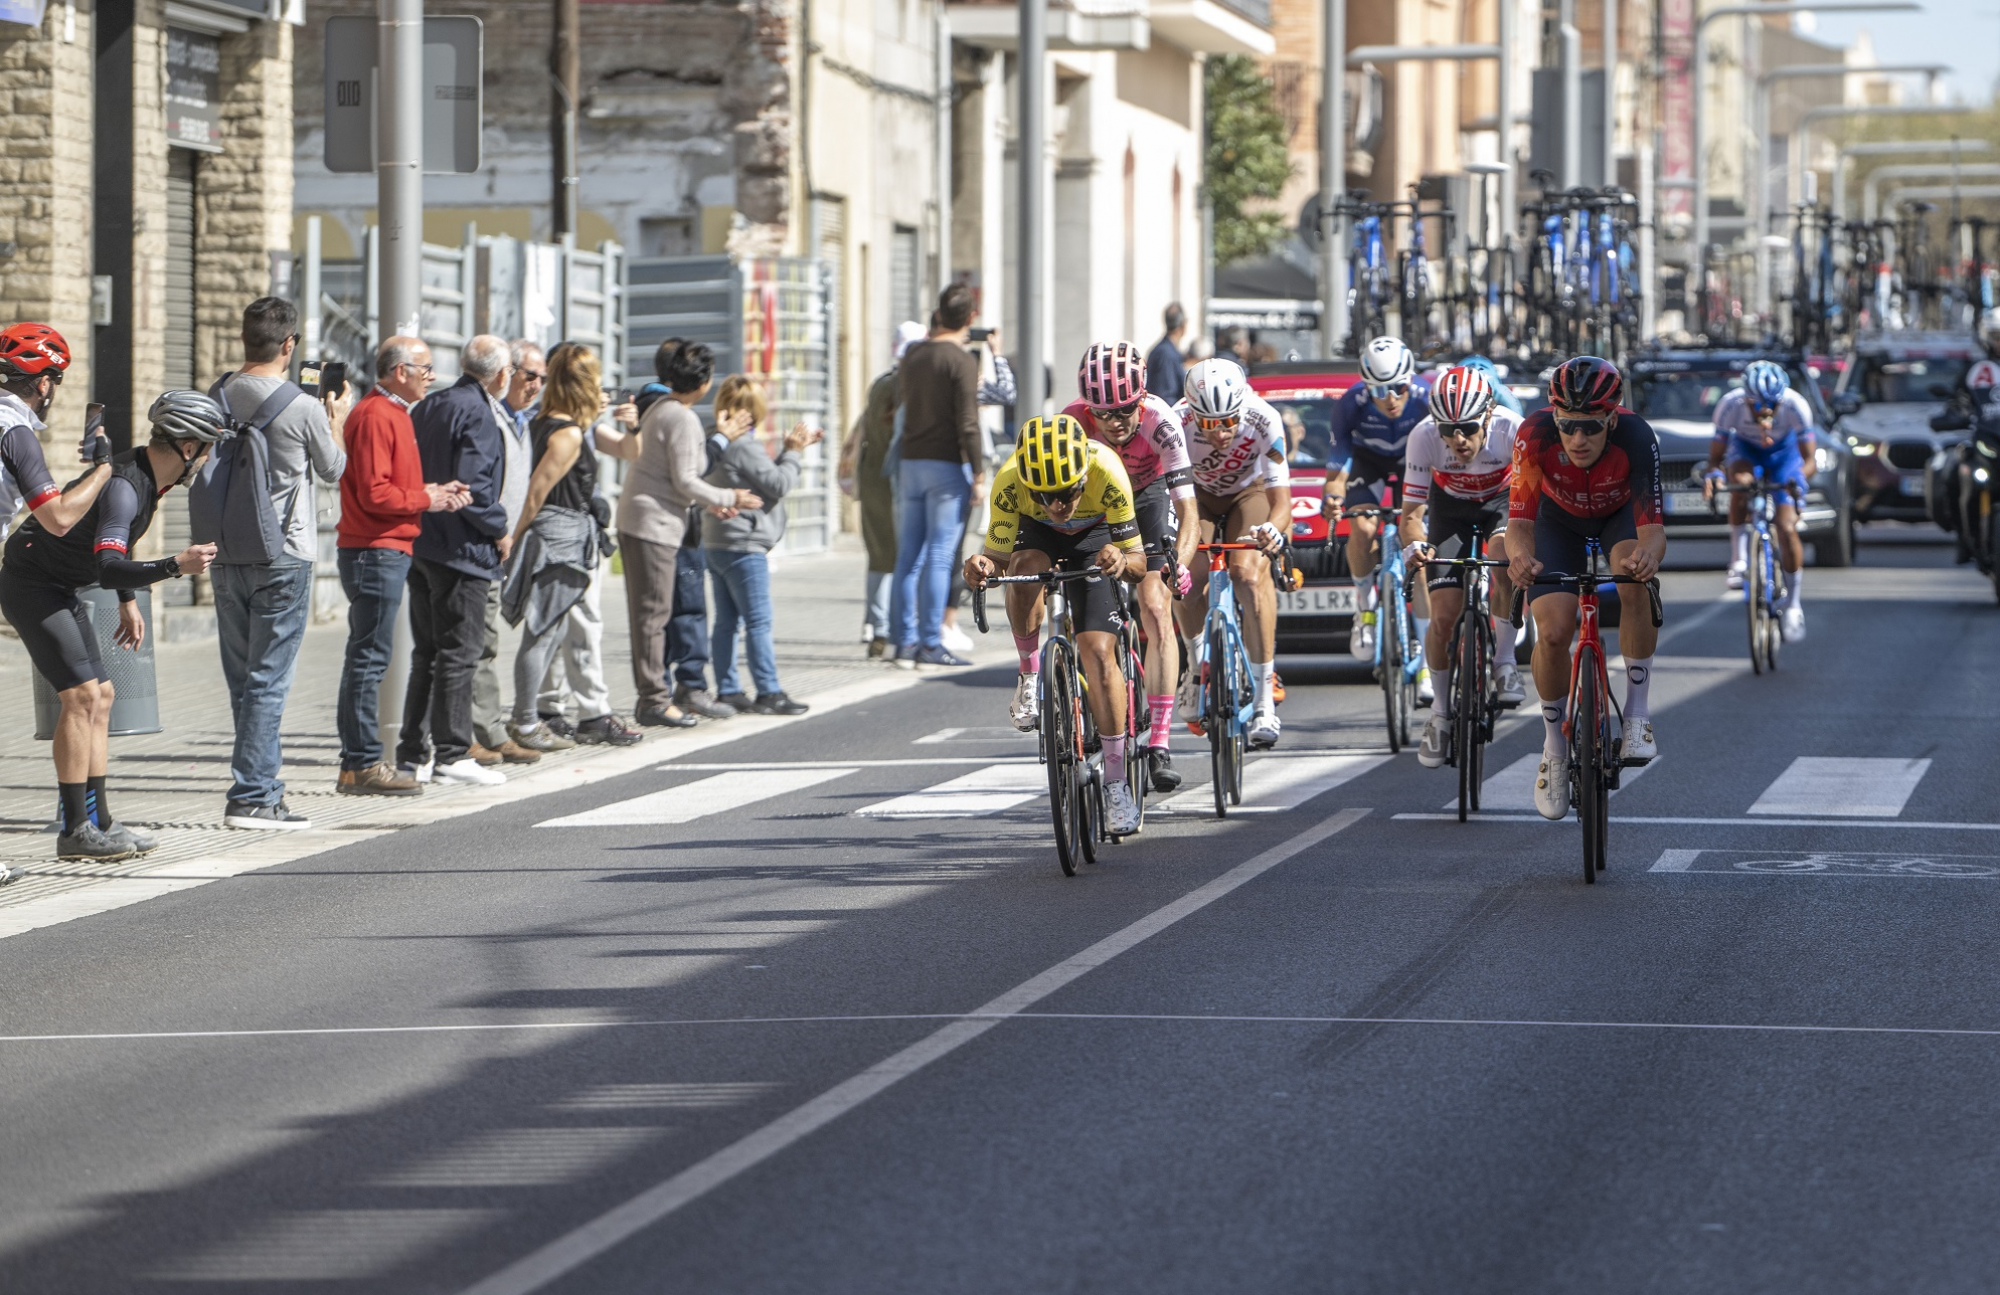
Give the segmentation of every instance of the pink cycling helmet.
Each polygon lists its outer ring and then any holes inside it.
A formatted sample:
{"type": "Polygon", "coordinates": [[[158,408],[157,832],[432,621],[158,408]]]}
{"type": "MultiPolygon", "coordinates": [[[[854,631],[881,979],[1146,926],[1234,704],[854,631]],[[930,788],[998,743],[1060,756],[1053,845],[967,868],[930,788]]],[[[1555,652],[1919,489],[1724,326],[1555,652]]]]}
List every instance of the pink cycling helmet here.
{"type": "Polygon", "coordinates": [[[1120,408],[1140,400],[1146,393],[1146,367],[1144,359],[1136,345],[1126,340],[1110,344],[1092,344],[1086,352],[1078,371],[1078,388],[1084,403],[1094,408],[1120,408]]]}

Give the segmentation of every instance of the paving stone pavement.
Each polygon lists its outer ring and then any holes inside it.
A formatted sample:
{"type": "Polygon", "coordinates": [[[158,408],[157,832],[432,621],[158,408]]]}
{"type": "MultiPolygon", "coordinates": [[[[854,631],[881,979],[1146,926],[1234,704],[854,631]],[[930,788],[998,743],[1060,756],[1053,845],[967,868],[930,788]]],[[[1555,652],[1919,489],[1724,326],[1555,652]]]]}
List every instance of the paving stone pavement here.
{"type": "MultiPolygon", "coordinates": [[[[298,856],[302,837],[336,833],[348,841],[434,818],[441,801],[486,789],[438,786],[410,799],[343,797],[333,791],[338,764],[334,695],[346,636],[344,619],[309,627],[283,724],[286,794],[291,807],[314,821],[311,833],[228,830],[221,823],[232,743],[232,724],[214,640],[160,644],[157,657],[162,733],[112,739],[107,796],[119,818],[160,834],[160,848],[141,859],[111,865],[59,864],[54,858],[55,790],[49,743],[33,738],[32,668],[17,639],[0,637],[0,690],[9,698],[13,722],[0,744],[0,863],[16,871],[17,880],[0,891],[0,908],[225,855],[231,872],[257,866],[255,856],[268,853],[271,863],[298,856]]],[[[859,642],[864,558],[857,545],[822,554],[779,557],[772,562],[780,678],[789,694],[804,701],[889,673],[894,667],[868,661],[859,642]]],[[[604,649],[614,708],[629,718],[634,699],[622,577],[610,576],[603,589],[604,649]]],[[[681,730],[647,729],[644,747],[670,759],[675,744],[728,724],[762,724],[747,717],[681,730]]],[[[612,749],[582,746],[533,768],[571,767],[584,778],[612,749]]],[[[502,693],[511,700],[510,664],[519,633],[503,628],[502,693]]]]}

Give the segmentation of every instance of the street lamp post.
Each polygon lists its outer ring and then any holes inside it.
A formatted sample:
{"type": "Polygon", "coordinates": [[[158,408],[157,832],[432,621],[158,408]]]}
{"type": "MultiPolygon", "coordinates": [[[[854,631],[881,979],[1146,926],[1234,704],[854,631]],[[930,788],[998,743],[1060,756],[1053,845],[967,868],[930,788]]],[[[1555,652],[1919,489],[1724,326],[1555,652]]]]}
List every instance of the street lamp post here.
{"type": "Polygon", "coordinates": [[[419,331],[421,310],[423,194],[422,161],[423,129],[423,0],[378,0],[377,165],[380,244],[378,270],[379,311],[383,335],[414,335],[419,331]]]}
{"type": "Polygon", "coordinates": [[[1333,359],[1346,340],[1349,329],[1342,223],[1333,212],[1345,190],[1345,34],[1346,0],[1322,0],[1322,102],[1320,151],[1321,173],[1321,339],[1325,358],[1333,359]]]}
{"type": "Polygon", "coordinates": [[[1046,0],[1018,0],[1019,19],[1018,204],[1018,272],[1017,301],[1021,319],[1013,322],[1019,346],[1018,409],[1024,418],[1039,417],[1044,411],[1047,396],[1043,330],[1043,230],[1046,159],[1045,139],[1046,0]]]}
{"type": "Polygon", "coordinates": [[[1852,157],[1897,156],[1936,152],[1986,152],[1992,148],[1986,140],[1937,140],[1864,142],[1841,146],[1837,153],[1832,179],[1832,198],[1833,212],[1836,218],[1846,218],[1846,179],[1848,159],[1852,157]]]}

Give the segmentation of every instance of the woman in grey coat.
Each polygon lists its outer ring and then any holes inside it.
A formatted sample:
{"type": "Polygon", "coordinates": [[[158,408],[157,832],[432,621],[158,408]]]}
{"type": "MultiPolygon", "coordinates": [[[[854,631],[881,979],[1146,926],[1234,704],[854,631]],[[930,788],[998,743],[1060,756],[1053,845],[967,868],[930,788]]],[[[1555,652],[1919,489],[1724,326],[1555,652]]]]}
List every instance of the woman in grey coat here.
{"type": "Polygon", "coordinates": [[[702,544],[708,553],[714,614],[710,649],[719,702],[742,711],[774,715],[799,715],[809,708],[784,694],[777,675],[767,554],[783,535],[786,520],[783,499],[797,483],[803,467],[802,450],[820,440],[821,432],[798,424],[785,438],[780,456],[773,462],[754,432],[768,414],[763,392],[753,380],[738,374],[723,381],[715,396],[716,428],[729,444],[703,479],[712,486],[750,492],[763,501],[762,506],[702,515],[702,544]],[[757,694],[754,701],[741,690],[735,657],[739,622],[743,629],[750,671],[757,694]]]}

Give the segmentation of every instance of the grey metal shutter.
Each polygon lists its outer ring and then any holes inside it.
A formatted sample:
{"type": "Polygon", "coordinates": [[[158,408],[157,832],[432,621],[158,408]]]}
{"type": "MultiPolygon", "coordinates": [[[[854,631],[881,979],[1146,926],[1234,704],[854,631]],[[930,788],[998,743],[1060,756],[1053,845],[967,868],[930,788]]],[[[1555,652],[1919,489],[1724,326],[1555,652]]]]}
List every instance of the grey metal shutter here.
{"type": "Polygon", "coordinates": [[[162,342],[165,359],[165,381],[170,388],[190,388],[194,385],[195,283],[195,178],[198,154],[188,149],[170,148],[166,195],[167,249],[165,273],[166,328],[162,342]]]}
{"type": "Polygon", "coordinates": [[[889,302],[892,314],[891,328],[905,321],[913,321],[923,324],[928,320],[928,312],[923,312],[920,297],[919,260],[919,234],[914,227],[898,225],[892,228],[889,302]]]}

